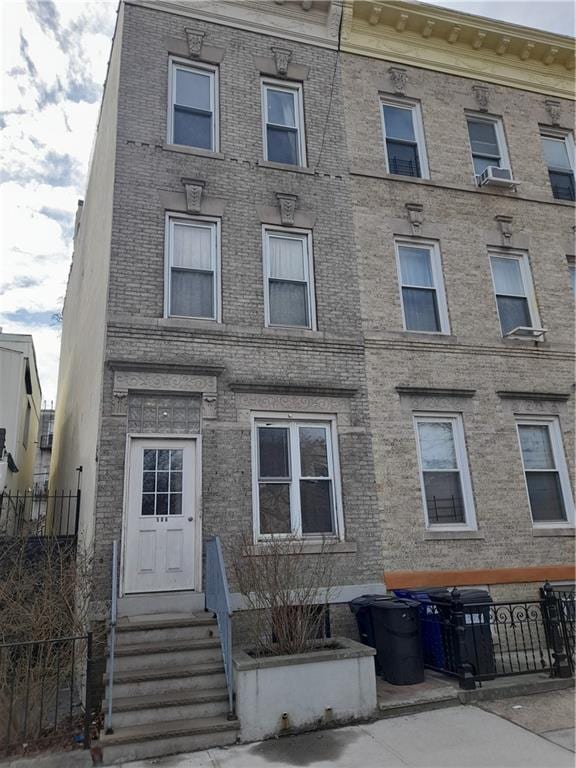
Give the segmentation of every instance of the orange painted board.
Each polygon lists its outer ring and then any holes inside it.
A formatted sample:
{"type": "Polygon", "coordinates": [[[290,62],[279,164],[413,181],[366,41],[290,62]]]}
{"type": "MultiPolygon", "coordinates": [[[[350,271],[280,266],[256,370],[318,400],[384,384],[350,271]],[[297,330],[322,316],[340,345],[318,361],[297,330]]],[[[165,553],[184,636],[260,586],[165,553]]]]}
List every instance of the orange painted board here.
{"type": "Polygon", "coordinates": [[[535,582],[556,581],[574,581],[576,576],[576,565],[544,565],[533,567],[465,570],[391,571],[385,572],[383,579],[388,589],[442,586],[461,586],[535,582]]]}

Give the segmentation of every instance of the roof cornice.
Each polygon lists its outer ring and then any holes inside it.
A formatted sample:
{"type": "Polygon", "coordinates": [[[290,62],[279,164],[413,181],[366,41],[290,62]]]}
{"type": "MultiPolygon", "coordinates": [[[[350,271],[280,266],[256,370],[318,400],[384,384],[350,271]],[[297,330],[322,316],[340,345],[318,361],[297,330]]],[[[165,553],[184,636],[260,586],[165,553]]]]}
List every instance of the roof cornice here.
{"type": "Polygon", "coordinates": [[[420,3],[399,0],[387,2],[362,0],[345,0],[341,39],[341,47],[343,51],[405,64],[569,99],[575,99],[574,68],[575,42],[573,38],[420,3]]]}

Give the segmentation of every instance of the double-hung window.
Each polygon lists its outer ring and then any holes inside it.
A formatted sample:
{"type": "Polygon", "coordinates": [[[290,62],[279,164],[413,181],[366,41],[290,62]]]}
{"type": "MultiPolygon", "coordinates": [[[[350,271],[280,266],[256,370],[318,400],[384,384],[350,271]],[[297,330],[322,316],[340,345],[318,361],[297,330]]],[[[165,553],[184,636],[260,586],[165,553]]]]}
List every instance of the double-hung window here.
{"type": "Polygon", "coordinates": [[[387,173],[415,177],[428,177],[428,169],[424,143],[423,129],[419,104],[391,101],[382,101],[383,128],[386,152],[387,173]]]}
{"type": "Polygon", "coordinates": [[[171,60],[170,67],[170,80],[169,143],[183,145],[214,152],[218,150],[217,100],[218,88],[216,68],[203,65],[190,66],[171,60]]]}
{"type": "Polygon", "coordinates": [[[494,118],[482,116],[468,116],[467,121],[475,176],[478,178],[486,168],[491,166],[510,170],[510,165],[507,152],[502,121],[498,118],[494,118]]]}
{"type": "Polygon", "coordinates": [[[541,134],[542,151],[548,168],[550,182],[554,198],[562,200],[575,201],[574,140],[572,134],[547,132],[541,134]]]}
{"type": "Polygon", "coordinates": [[[503,337],[518,328],[539,328],[539,322],[532,283],[528,259],[525,254],[508,254],[493,252],[490,256],[492,274],[498,313],[503,337]]]}
{"type": "Polygon", "coordinates": [[[333,421],[272,419],[256,418],[254,422],[253,445],[255,532],[257,538],[273,535],[314,536],[338,536],[342,528],[339,511],[338,463],[336,453],[333,421]]]}
{"type": "Polygon", "coordinates": [[[517,426],[527,489],[531,512],[534,525],[543,524],[547,525],[565,524],[574,520],[574,507],[570,491],[570,486],[558,420],[553,417],[518,417],[517,426]]]}
{"type": "Polygon", "coordinates": [[[180,216],[167,216],[167,238],[166,315],[173,316],[219,320],[219,226],[217,221],[180,216]]]}
{"type": "Polygon", "coordinates": [[[265,279],[265,326],[292,326],[312,329],[316,328],[313,277],[312,246],[310,233],[265,228],[263,234],[264,269],[265,279]]]}
{"type": "Polygon", "coordinates": [[[476,524],[471,483],[466,453],[464,434],[461,416],[457,414],[415,414],[415,424],[421,473],[421,482],[428,528],[437,526],[476,529],[476,524]]]}
{"type": "Polygon", "coordinates": [[[449,333],[448,316],[438,244],[415,241],[396,241],[397,261],[401,292],[404,328],[409,331],[417,331],[437,333],[449,333]]]}
{"type": "Polygon", "coordinates": [[[263,81],[262,86],[262,99],[264,159],[268,161],[291,165],[306,166],[306,157],[303,116],[302,88],[299,84],[290,85],[273,81],[263,81]]]}

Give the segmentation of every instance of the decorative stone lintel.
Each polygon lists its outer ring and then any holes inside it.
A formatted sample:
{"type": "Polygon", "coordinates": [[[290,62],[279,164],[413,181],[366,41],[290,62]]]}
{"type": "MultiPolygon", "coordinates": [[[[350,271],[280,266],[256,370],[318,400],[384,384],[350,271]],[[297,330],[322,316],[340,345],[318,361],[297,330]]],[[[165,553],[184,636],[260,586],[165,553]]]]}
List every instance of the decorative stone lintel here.
{"type": "Polygon", "coordinates": [[[565,402],[569,400],[571,395],[569,392],[543,392],[527,391],[529,392],[501,390],[496,393],[501,399],[512,399],[536,401],[540,401],[565,402]]]}
{"type": "Polygon", "coordinates": [[[285,48],[272,46],[271,49],[275,61],[276,71],[279,76],[286,77],[288,70],[288,66],[292,58],[292,50],[285,48]]]}
{"type": "Polygon", "coordinates": [[[282,226],[294,226],[295,213],[298,200],[298,196],[293,194],[283,193],[277,192],[276,195],[280,211],[281,222],[282,226]]]}
{"type": "Polygon", "coordinates": [[[395,388],[399,395],[418,396],[451,397],[463,397],[470,398],[477,394],[475,389],[444,388],[430,387],[422,387],[396,386],[395,388]]]}
{"type": "Polygon", "coordinates": [[[554,126],[560,126],[561,110],[561,102],[556,99],[545,99],[545,107],[550,119],[551,124],[554,126]]]}
{"type": "Polygon", "coordinates": [[[420,234],[423,221],[423,205],[418,203],[406,203],[405,205],[413,235],[418,235],[420,234]]]}
{"type": "Polygon", "coordinates": [[[233,381],[229,383],[229,388],[234,392],[256,394],[263,394],[307,396],[315,396],[345,398],[351,398],[355,396],[358,390],[354,388],[341,387],[337,385],[323,384],[290,384],[274,382],[248,381],[233,381]]]}
{"type": "Polygon", "coordinates": [[[502,239],[502,244],[505,246],[510,246],[513,232],[512,231],[512,227],[513,217],[504,215],[498,215],[494,217],[498,224],[500,231],[502,239]]]}
{"type": "Polygon", "coordinates": [[[478,104],[479,110],[482,112],[488,112],[489,92],[489,87],[482,85],[473,85],[472,90],[475,98],[478,104]]]}
{"type": "Polygon", "coordinates": [[[185,188],[186,201],[187,212],[197,214],[201,212],[202,194],[205,187],[205,181],[197,179],[186,178],[182,177],[181,181],[185,188]]]}
{"type": "Polygon", "coordinates": [[[196,59],[200,57],[204,36],[205,38],[205,32],[188,28],[184,29],[186,34],[189,52],[190,57],[196,59]]]}
{"type": "Polygon", "coordinates": [[[397,95],[405,95],[407,78],[407,70],[399,67],[390,67],[388,71],[392,82],[393,91],[397,95]]]}
{"type": "Polygon", "coordinates": [[[164,393],[183,393],[198,394],[202,395],[202,414],[204,418],[216,418],[217,380],[215,376],[174,373],[166,371],[145,371],[115,370],[114,374],[113,397],[113,415],[126,416],[128,396],[129,391],[164,393]]]}

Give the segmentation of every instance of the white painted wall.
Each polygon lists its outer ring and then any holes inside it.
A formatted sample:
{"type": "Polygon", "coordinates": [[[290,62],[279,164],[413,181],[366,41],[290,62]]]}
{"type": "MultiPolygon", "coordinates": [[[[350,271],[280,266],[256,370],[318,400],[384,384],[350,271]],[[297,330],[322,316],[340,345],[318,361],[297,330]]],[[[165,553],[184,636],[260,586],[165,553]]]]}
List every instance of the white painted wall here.
{"type": "Polygon", "coordinates": [[[336,638],[350,650],[340,655],[338,651],[321,651],[289,657],[282,657],[254,660],[243,651],[237,650],[234,655],[234,672],[236,696],[236,712],[240,722],[242,741],[254,741],[272,737],[290,729],[301,730],[324,723],[345,722],[373,716],[377,706],[375,673],[373,657],[375,650],[347,639],[336,638]]]}
{"type": "Polygon", "coordinates": [[[92,155],[86,196],[77,224],[73,255],[63,312],[62,337],[51,468],[50,487],[56,490],[75,490],[77,480],[76,467],[83,466],[80,533],[88,549],[92,548],[94,528],[94,512],[106,328],[106,313],[112,224],[117,125],[117,113],[123,10],[122,3],[119,10],[95,142],[92,155]]]}

